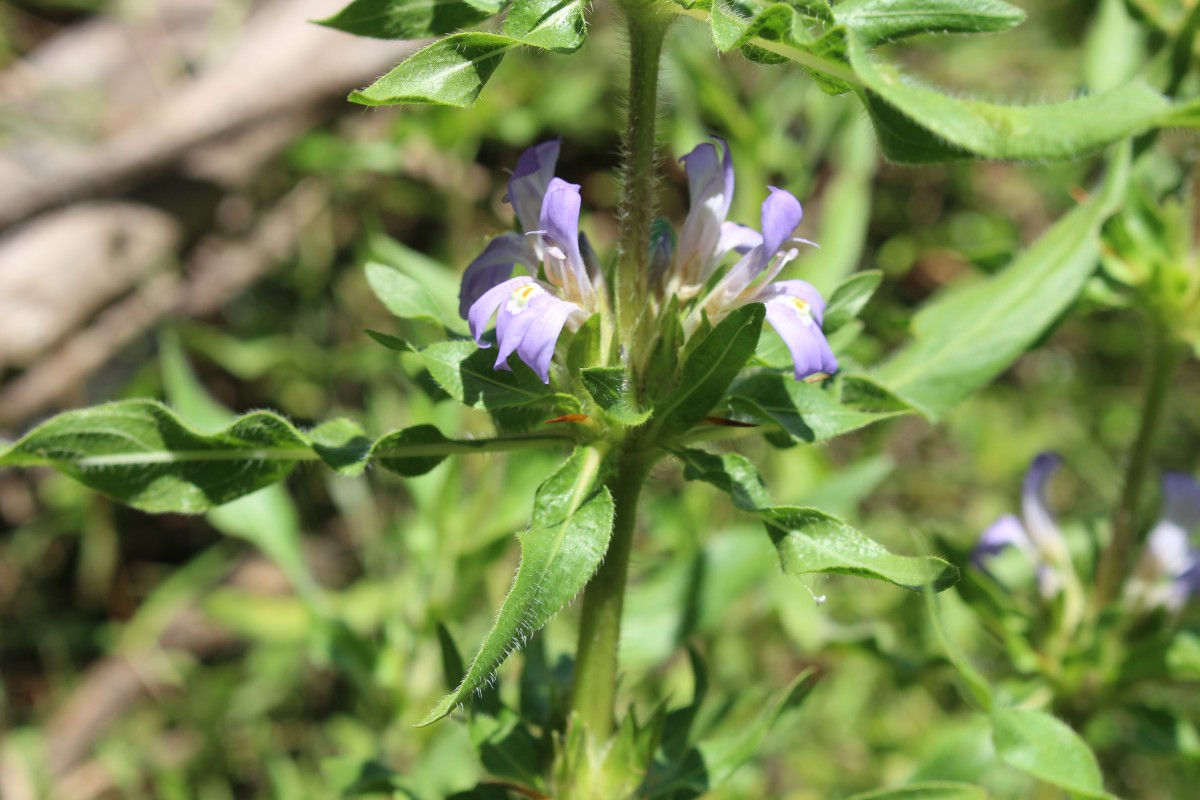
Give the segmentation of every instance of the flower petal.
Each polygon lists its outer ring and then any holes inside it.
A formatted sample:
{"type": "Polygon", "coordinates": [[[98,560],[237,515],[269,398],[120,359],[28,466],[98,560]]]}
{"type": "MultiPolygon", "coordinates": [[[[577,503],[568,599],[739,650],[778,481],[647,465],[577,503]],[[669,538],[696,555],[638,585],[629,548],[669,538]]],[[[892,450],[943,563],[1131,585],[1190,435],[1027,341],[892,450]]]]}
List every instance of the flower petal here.
{"type": "Polygon", "coordinates": [[[1010,546],[1016,547],[1032,559],[1036,560],[1032,543],[1024,527],[1015,515],[1009,514],[1001,517],[994,522],[981,534],[971,555],[971,561],[977,568],[986,569],[986,561],[995,556],[1010,546]]]}
{"type": "Polygon", "coordinates": [[[1162,480],[1163,502],[1161,518],[1172,522],[1185,531],[1190,532],[1200,526],[1200,484],[1190,475],[1184,473],[1168,472],[1163,475],[1162,480]]]}
{"type": "Polygon", "coordinates": [[[761,222],[764,249],[767,260],[776,253],[791,239],[803,216],[801,204],[790,192],[770,186],[770,194],[762,205],[761,222]]]}
{"type": "Polygon", "coordinates": [[[1063,564],[1068,556],[1065,541],[1047,506],[1046,493],[1048,482],[1061,466],[1062,460],[1058,454],[1047,452],[1036,456],[1024,480],[1022,491],[1022,514],[1027,532],[1047,562],[1057,565],[1063,564]]]}
{"type": "Polygon", "coordinates": [[[556,139],[551,141],[541,143],[525,150],[519,159],[513,174],[508,183],[508,193],[505,199],[512,204],[518,220],[524,233],[537,229],[543,200],[550,182],[553,177],[560,148],[560,140],[556,139]]]}
{"type": "Polygon", "coordinates": [[[837,371],[838,363],[810,309],[804,301],[789,295],[781,294],[766,301],[766,319],[780,335],[792,356],[796,381],[818,373],[832,374],[837,371]]]}
{"type": "Polygon", "coordinates": [[[762,244],[762,236],[752,228],[734,222],[724,222],[721,227],[720,238],[716,246],[716,251],[715,255],[718,259],[731,251],[735,251],[743,255],[762,244]]]}
{"type": "Polygon", "coordinates": [[[591,305],[593,289],[580,253],[578,224],[581,205],[580,187],[557,178],[552,178],[545,196],[540,215],[540,227],[545,245],[544,250],[544,261],[547,279],[562,289],[566,298],[584,305],[591,305]]]}
{"type": "Polygon", "coordinates": [[[682,285],[693,286],[706,282],[719,259],[718,248],[724,222],[732,200],[734,185],[734,176],[730,151],[726,142],[717,139],[724,151],[723,157],[718,157],[717,149],[711,142],[699,145],[681,159],[687,173],[689,193],[689,211],[680,234],[676,260],[679,281],[682,285]]]}
{"type": "Polygon", "coordinates": [[[517,348],[518,356],[539,375],[544,383],[549,383],[548,372],[558,339],[565,324],[572,314],[584,315],[583,311],[576,304],[559,299],[549,294],[543,294],[534,299],[526,310],[533,318],[517,348]]]}
{"type": "Polygon", "coordinates": [[[460,302],[459,309],[460,316],[466,318],[471,306],[489,289],[510,277],[515,265],[520,264],[535,272],[537,265],[534,255],[525,237],[511,231],[491,239],[480,254],[468,266],[463,275],[459,298],[460,302]]]}
{"type": "Polygon", "coordinates": [[[520,276],[500,283],[485,292],[473,303],[468,311],[467,318],[472,336],[480,347],[487,348],[491,344],[484,342],[481,338],[488,322],[499,306],[508,300],[513,292],[519,287],[532,281],[528,276],[520,276]]]}
{"type": "Polygon", "coordinates": [[[808,305],[811,314],[818,325],[823,325],[823,317],[826,304],[820,292],[811,284],[802,280],[789,280],[785,281],[778,281],[768,285],[760,294],[760,300],[775,296],[784,295],[800,299],[808,305]]]}

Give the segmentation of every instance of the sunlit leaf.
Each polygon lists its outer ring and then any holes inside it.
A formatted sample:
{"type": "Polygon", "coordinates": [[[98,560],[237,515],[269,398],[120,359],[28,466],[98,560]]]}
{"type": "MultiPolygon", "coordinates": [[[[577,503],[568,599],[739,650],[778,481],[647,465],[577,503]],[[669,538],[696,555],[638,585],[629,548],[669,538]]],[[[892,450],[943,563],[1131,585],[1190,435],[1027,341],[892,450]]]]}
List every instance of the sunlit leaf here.
{"type": "Polygon", "coordinates": [[[443,35],[469,27],[499,12],[504,4],[493,0],[355,0],[335,15],[317,22],[323,25],[356,35],[388,39],[418,39],[443,35]]]}
{"type": "Polygon", "coordinates": [[[764,522],[778,552],[783,572],[794,575],[817,573],[845,574],[885,581],[910,589],[921,590],[928,586],[938,591],[952,585],[957,578],[957,570],[945,560],[933,557],[908,557],[894,555],[881,545],[836,517],[814,508],[773,505],[754,465],[746,457],[730,453],[718,455],[690,449],[674,451],[685,466],[685,478],[707,482],[729,494],[737,508],[754,514],[764,522]]]}
{"type": "Polygon", "coordinates": [[[1025,14],[1022,10],[999,0],[846,0],[834,6],[834,16],[838,23],[853,31],[865,45],[872,46],[881,42],[922,33],[977,33],[1003,31],[1024,22],[1025,14]]]}
{"type": "Polygon", "coordinates": [[[448,440],[428,425],[399,431],[373,441],[365,436],[354,422],[336,419],[304,433],[283,417],[271,412],[253,412],[237,418],[220,430],[205,433],[185,423],[170,408],[151,400],[126,400],[61,414],[48,420],[0,452],[0,467],[49,466],[126,504],[150,512],[201,513],[284,479],[298,463],[317,460],[346,475],[359,474],[373,459],[403,475],[415,475],[430,469],[447,456],[472,452],[561,446],[570,442],[559,435],[499,437],[494,439],[448,440]]]}

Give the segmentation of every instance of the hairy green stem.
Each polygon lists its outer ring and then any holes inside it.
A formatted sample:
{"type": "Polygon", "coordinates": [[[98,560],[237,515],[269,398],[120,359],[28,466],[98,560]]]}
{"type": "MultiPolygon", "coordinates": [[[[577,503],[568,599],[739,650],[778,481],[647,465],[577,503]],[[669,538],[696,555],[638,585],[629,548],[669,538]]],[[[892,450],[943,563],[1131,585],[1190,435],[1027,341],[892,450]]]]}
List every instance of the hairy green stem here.
{"type": "MultiPolygon", "coordinates": [[[[620,205],[619,256],[615,284],[615,297],[620,340],[630,352],[639,353],[642,348],[636,340],[641,316],[647,306],[650,233],[655,211],[654,196],[658,168],[656,130],[658,81],[663,44],[670,17],[659,15],[656,6],[627,7],[627,30],[629,50],[629,85],[627,117],[624,141],[625,155],[622,196],[620,205]]],[[[639,376],[632,375],[635,385],[639,376]]]]}
{"type": "Polygon", "coordinates": [[[1172,377],[1183,356],[1183,349],[1158,321],[1150,321],[1151,347],[1150,372],[1141,413],[1141,421],[1131,457],[1125,473],[1122,493],[1114,515],[1112,539],[1099,558],[1093,602],[1094,609],[1101,610],[1116,598],[1128,573],[1137,535],[1137,514],[1150,465],[1153,446],[1160,424],[1172,377]]]}
{"type": "Polygon", "coordinates": [[[614,528],[605,560],[585,589],[571,700],[571,707],[593,743],[601,746],[613,733],[620,624],[640,493],[652,463],[650,458],[630,441],[626,448],[618,459],[608,487],[613,496],[615,508],[614,528]]]}

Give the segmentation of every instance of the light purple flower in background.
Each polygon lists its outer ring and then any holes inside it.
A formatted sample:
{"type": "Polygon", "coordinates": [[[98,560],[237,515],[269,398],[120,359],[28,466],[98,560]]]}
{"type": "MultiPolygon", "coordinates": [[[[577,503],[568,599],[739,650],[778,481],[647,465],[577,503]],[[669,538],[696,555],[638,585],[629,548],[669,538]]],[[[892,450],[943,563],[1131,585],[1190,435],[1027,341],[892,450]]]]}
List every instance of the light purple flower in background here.
{"type": "Polygon", "coordinates": [[[1141,557],[1127,588],[1127,600],[1137,606],[1148,608],[1161,607],[1173,612],[1180,610],[1190,598],[1200,595],[1200,550],[1191,544],[1190,533],[1200,526],[1200,484],[1189,475],[1181,473],[1165,473],[1162,479],[1163,501],[1160,517],[1149,534],[1141,557]]]}
{"type": "MultiPolygon", "coordinates": [[[[714,287],[700,306],[714,323],[736,308],[753,303],[765,303],[767,320],[782,338],[792,355],[795,379],[799,380],[818,373],[833,374],[839,366],[822,330],[825,302],[816,288],[804,280],[773,281],[786,265],[800,255],[794,244],[813,244],[794,235],[803,215],[799,201],[786,190],[770,187],[770,194],[762,204],[761,217],[762,236],[755,234],[757,240],[714,287]]],[[[750,237],[743,237],[743,243],[750,243],[750,237]]]]}
{"type": "Polygon", "coordinates": [[[460,314],[468,320],[471,333],[480,347],[491,347],[482,337],[489,321],[495,316],[498,351],[495,369],[510,369],[507,359],[514,352],[547,383],[555,346],[564,327],[577,327],[598,309],[597,291],[587,265],[594,257],[578,229],[580,206],[580,187],[553,176],[560,144],[555,140],[532,147],[523,154],[509,183],[508,201],[512,204],[525,236],[512,232],[495,237],[465,271],[460,294],[460,314]],[[512,277],[517,266],[523,266],[529,274],[512,277]]]}
{"type": "Polygon", "coordinates": [[[972,563],[978,568],[986,570],[988,560],[1012,545],[1024,554],[1035,568],[1041,596],[1048,598],[1057,594],[1063,587],[1063,571],[1071,569],[1066,543],[1047,506],[1046,489],[1049,481],[1061,465],[1061,457],[1054,453],[1042,453],[1035,458],[1024,480],[1021,498],[1021,518],[1010,514],[1001,517],[982,533],[972,554],[972,563]]]}
{"type": "Polygon", "coordinates": [[[666,290],[668,295],[675,294],[686,301],[698,294],[727,254],[732,251],[744,253],[761,243],[761,236],[748,227],[726,221],[734,190],[734,175],[730,151],[726,141],[716,138],[724,153],[718,157],[717,147],[710,143],[699,145],[682,158],[687,176],[689,193],[689,211],[683,226],[666,290]]]}

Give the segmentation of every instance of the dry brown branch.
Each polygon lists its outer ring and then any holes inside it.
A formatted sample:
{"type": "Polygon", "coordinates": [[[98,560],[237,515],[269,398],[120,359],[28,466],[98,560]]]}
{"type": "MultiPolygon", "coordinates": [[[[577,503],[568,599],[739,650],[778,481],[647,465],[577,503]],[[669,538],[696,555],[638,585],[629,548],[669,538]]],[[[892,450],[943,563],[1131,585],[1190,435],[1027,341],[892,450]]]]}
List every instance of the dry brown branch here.
{"type": "Polygon", "coordinates": [[[10,224],[41,210],[130,185],[140,177],[177,160],[187,150],[260,121],[290,115],[370,81],[414,49],[414,43],[363,40],[307,22],[331,14],[343,4],[336,0],[270,0],[256,9],[221,60],[202,68],[195,77],[179,79],[163,89],[162,96],[125,122],[118,131],[91,146],[55,141],[40,130],[0,154],[0,225],[10,224]]]}
{"type": "Polygon", "coordinates": [[[0,395],[0,425],[16,425],[63,401],[88,376],[99,370],[116,352],[171,312],[194,316],[210,314],[293,254],[302,231],[324,210],[326,194],[323,185],[313,180],[294,189],[273,209],[266,213],[248,235],[239,239],[210,239],[199,244],[188,265],[188,282],[166,273],[151,278],[134,294],[105,310],[97,319],[4,388],[0,395]]]}

